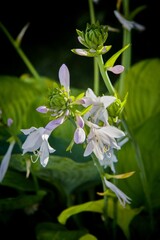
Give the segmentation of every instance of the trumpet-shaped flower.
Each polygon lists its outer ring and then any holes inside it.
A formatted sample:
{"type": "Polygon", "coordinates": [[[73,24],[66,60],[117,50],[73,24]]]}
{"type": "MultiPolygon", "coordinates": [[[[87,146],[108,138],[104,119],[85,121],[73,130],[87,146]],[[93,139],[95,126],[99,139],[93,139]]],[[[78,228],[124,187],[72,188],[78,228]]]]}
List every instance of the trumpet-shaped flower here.
{"type": "Polygon", "coordinates": [[[111,171],[114,173],[115,173],[115,169],[114,164],[115,163],[118,161],[113,149],[114,148],[110,148],[105,154],[104,152],[104,156],[103,160],[99,160],[99,161],[102,167],[103,166],[105,168],[110,167],[111,171]]]}
{"type": "Polygon", "coordinates": [[[87,125],[90,127],[90,131],[87,137],[87,146],[84,152],[84,156],[88,156],[89,155],[93,152],[95,154],[99,161],[103,161],[105,159],[106,155],[107,152],[111,154],[111,152],[108,152],[111,148],[120,149],[120,147],[117,143],[115,138],[119,138],[125,136],[124,132],[117,128],[109,125],[101,127],[97,125],[87,121],[87,125]]]}
{"type": "Polygon", "coordinates": [[[85,98],[84,96],[83,99],[83,104],[81,104],[85,107],[88,107],[89,105],[93,105],[92,106],[91,110],[86,113],[84,117],[86,118],[84,119],[88,119],[90,118],[92,122],[97,124],[99,121],[100,120],[104,122],[106,124],[108,120],[108,113],[106,109],[108,106],[116,100],[116,98],[112,96],[107,96],[97,97],[92,90],[93,89],[88,88],[86,92],[85,98]]]}
{"type": "Polygon", "coordinates": [[[42,127],[38,128],[32,127],[28,129],[21,129],[21,130],[25,135],[29,135],[28,136],[22,146],[23,151],[23,155],[24,154],[28,152],[33,152],[36,157],[37,155],[37,159],[41,158],[40,159],[40,163],[44,168],[47,164],[49,159],[49,153],[51,153],[55,152],[55,149],[51,147],[49,143],[48,144],[48,139],[53,130],[61,124],[63,123],[64,119],[65,118],[60,118],[49,122],[45,127],[45,128],[42,127]]]}
{"type": "Polygon", "coordinates": [[[112,183],[104,178],[104,182],[107,187],[115,193],[119,200],[122,206],[125,207],[126,203],[130,204],[131,200],[131,198],[130,198],[118,188],[112,183]]]}

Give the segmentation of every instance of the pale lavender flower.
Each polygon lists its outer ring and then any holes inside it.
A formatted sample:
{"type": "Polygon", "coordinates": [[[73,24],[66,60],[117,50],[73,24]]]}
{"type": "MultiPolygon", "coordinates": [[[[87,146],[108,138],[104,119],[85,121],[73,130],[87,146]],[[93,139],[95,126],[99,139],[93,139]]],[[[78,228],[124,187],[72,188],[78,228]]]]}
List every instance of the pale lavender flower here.
{"type": "Polygon", "coordinates": [[[106,153],[105,151],[104,156],[103,160],[99,160],[99,161],[102,167],[103,166],[105,168],[110,167],[110,168],[114,174],[115,172],[115,168],[114,163],[118,162],[118,160],[114,152],[113,148],[110,148],[106,153]]]}
{"type": "Polygon", "coordinates": [[[113,126],[108,125],[101,127],[88,121],[85,123],[90,127],[90,131],[87,137],[87,146],[84,152],[84,156],[88,156],[89,155],[93,152],[96,156],[99,161],[103,161],[107,152],[108,151],[112,148],[118,149],[119,151],[120,147],[117,143],[116,139],[114,138],[120,138],[124,136],[125,136],[124,132],[121,130],[113,126]]]}
{"type": "Polygon", "coordinates": [[[45,106],[39,106],[36,110],[41,113],[47,113],[50,109],[45,106]]]}
{"type": "Polygon", "coordinates": [[[37,161],[40,157],[40,162],[43,167],[44,167],[47,165],[49,158],[49,153],[51,153],[55,152],[55,149],[51,147],[49,143],[48,144],[48,139],[53,130],[61,124],[63,123],[64,119],[65,118],[58,118],[60,119],[53,120],[48,123],[45,127],[45,128],[42,127],[38,128],[32,127],[28,129],[21,129],[22,132],[26,135],[28,135],[25,141],[22,146],[23,151],[23,155],[28,152],[33,152],[36,157],[37,155],[37,161]]]}
{"type": "Polygon", "coordinates": [[[92,106],[91,110],[86,113],[84,117],[86,119],[91,118],[91,121],[98,124],[99,120],[104,121],[102,122],[107,123],[108,119],[108,113],[106,109],[108,106],[116,100],[116,98],[112,96],[99,96],[97,97],[92,90],[93,89],[88,88],[86,92],[86,93],[85,97],[82,98],[83,104],[81,104],[85,107],[89,107],[88,106],[92,105],[92,106]]]}
{"type": "Polygon", "coordinates": [[[105,185],[111,190],[115,193],[119,200],[122,206],[125,207],[126,203],[130,204],[131,202],[131,198],[130,198],[118,188],[112,183],[104,178],[105,185]]]}
{"type": "Polygon", "coordinates": [[[107,68],[107,70],[114,73],[115,74],[119,74],[123,72],[124,70],[124,66],[120,65],[115,65],[115,66],[107,68]]]}
{"type": "Polygon", "coordinates": [[[59,78],[61,86],[64,86],[65,90],[69,93],[70,89],[70,74],[68,69],[66,65],[64,64],[63,63],[59,70],[59,78]]]}
{"type": "Polygon", "coordinates": [[[85,132],[83,128],[84,126],[84,121],[82,117],[78,115],[76,117],[76,121],[77,127],[74,134],[74,141],[76,144],[80,144],[84,142],[85,140],[85,132]]]}
{"type": "Polygon", "coordinates": [[[140,31],[144,31],[145,29],[145,27],[143,25],[139,24],[134,21],[130,21],[125,19],[119,12],[115,10],[114,13],[116,17],[122,25],[123,27],[129,31],[131,31],[132,28],[133,30],[133,28],[138,30],[140,31]]]}
{"type": "Polygon", "coordinates": [[[10,127],[12,125],[13,121],[13,119],[9,118],[7,120],[7,126],[10,127]]]}
{"type": "Polygon", "coordinates": [[[12,140],[7,151],[2,160],[0,167],[0,181],[1,183],[5,175],[9,165],[9,163],[11,156],[13,148],[15,144],[15,140],[12,140]]]}

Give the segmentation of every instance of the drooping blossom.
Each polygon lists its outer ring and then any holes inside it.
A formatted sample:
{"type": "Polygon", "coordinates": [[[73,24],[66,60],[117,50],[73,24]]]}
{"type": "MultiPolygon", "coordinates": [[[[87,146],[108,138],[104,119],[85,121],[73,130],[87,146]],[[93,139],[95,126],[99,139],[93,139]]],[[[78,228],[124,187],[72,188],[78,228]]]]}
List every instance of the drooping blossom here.
{"type": "Polygon", "coordinates": [[[126,203],[130,204],[131,202],[131,198],[130,198],[117,187],[112,183],[110,181],[106,180],[105,176],[104,178],[104,182],[107,187],[115,193],[120,202],[123,207],[125,207],[126,203]]]}
{"type": "Polygon", "coordinates": [[[116,17],[122,25],[123,27],[129,31],[131,31],[131,29],[135,29],[140,31],[144,31],[145,29],[146,28],[142,25],[134,21],[130,21],[126,19],[116,10],[115,9],[114,13],[116,17]]]}

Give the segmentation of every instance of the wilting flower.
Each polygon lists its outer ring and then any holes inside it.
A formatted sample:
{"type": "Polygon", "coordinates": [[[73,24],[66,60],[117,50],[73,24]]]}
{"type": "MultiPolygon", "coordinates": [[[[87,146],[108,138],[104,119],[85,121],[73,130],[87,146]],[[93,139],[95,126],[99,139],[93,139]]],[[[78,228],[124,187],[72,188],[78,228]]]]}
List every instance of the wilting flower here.
{"type": "Polygon", "coordinates": [[[126,203],[130,204],[131,198],[130,198],[118,188],[112,183],[104,178],[105,185],[111,190],[115,193],[119,200],[122,206],[125,207],[126,203]]]}
{"type": "Polygon", "coordinates": [[[115,138],[119,138],[125,136],[124,132],[117,128],[113,126],[108,125],[104,126],[101,127],[97,125],[90,122],[86,122],[86,124],[90,127],[90,131],[87,137],[87,146],[84,153],[84,156],[88,156],[89,155],[93,152],[96,156],[99,161],[103,161],[105,157],[107,152],[110,153],[112,152],[108,152],[111,148],[120,149],[120,147],[117,143],[115,139],[115,138]]]}
{"type": "Polygon", "coordinates": [[[53,130],[61,124],[63,123],[64,119],[65,118],[60,118],[49,122],[45,127],[45,128],[42,127],[38,128],[32,127],[28,129],[21,129],[22,132],[26,135],[28,135],[27,139],[25,141],[22,146],[23,152],[24,155],[27,152],[33,152],[34,154],[37,158],[38,160],[40,157],[40,162],[43,167],[44,167],[47,165],[49,157],[49,153],[51,153],[55,152],[55,149],[52,148],[48,142],[48,139],[53,130]]]}
{"type": "Polygon", "coordinates": [[[108,119],[108,113],[106,109],[108,106],[116,100],[116,98],[112,96],[105,96],[97,97],[92,90],[93,89],[88,88],[88,91],[87,89],[85,97],[83,97],[83,104],[81,104],[85,107],[88,107],[89,105],[93,105],[92,106],[91,110],[86,113],[84,117],[87,119],[89,119],[90,118],[92,122],[96,123],[100,120],[105,123],[107,123],[108,119]]]}

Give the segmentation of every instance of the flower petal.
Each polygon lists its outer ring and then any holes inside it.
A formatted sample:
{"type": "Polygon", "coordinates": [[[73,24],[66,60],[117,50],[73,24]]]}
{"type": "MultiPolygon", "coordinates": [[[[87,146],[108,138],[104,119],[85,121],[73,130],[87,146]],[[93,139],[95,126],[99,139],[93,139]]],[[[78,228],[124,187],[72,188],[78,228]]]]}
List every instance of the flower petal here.
{"type": "Polygon", "coordinates": [[[124,70],[124,66],[120,65],[115,65],[114,67],[110,67],[106,70],[113,72],[115,74],[119,74],[123,72],[124,70]]]}
{"type": "Polygon", "coordinates": [[[112,183],[108,181],[104,178],[104,179],[106,186],[114,192],[118,198],[122,206],[125,207],[126,203],[130,204],[131,198],[130,198],[118,188],[112,183]]]}
{"type": "Polygon", "coordinates": [[[11,156],[12,151],[15,144],[15,141],[12,141],[10,144],[8,149],[2,160],[0,167],[0,181],[1,183],[3,179],[8,168],[9,163],[11,156]]]}
{"type": "Polygon", "coordinates": [[[41,113],[47,113],[49,109],[45,106],[39,106],[36,110],[41,113]]]}
{"type": "Polygon", "coordinates": [[[65,88],[67,92],[69,92],[70,86],[70,74],[68,69],[66,65],[64,64],[63,63],[59,70],[59,76],[60,84],[65,88]]]}
{"type": "Polygon", "coordinates": [[[80,144],[84,142],[85,140],[85,130],[84,132],[83,128],[78,127],[75,132],[74,135],[74,141],[76,144],[80,144]]]}

